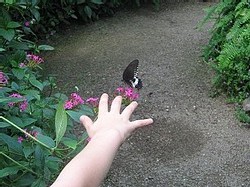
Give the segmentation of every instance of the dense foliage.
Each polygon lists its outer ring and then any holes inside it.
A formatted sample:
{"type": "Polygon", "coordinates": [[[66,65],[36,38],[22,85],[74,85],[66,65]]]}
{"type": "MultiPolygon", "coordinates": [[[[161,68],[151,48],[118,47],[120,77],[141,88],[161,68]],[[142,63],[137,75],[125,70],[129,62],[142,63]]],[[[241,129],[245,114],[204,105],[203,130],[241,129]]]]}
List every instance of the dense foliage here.
{"type": "Polygon", "coordinates": [[[215,23],[212,30],[212,36],[210,40],[208,45],[204,51],[204,57],[206,61],[210,63],[215,70],[216,74],[214,81],[214,85],[218,92],[224,92],[229,96],[231,100],[238,102],[242,102],[245,98],[249,97],[250,89],[250,2],[247,0],[225,0],[208,9],[208,13],[205,21],[209,19],[215,19],[215,23]]]}
{"type": "MultiPolygon", "coordinates": [[[[53,50],[53,47],[46,45],[37,45],[37,36],[39,28],[42,28],[44,33],[48,33],[58,24],[69,16],[74,17],[74,13],[71,8],[67,9],[65,5],[74,4],[75,8],[82,9],[90,20],[94,15],[99,15],[100,12],[94,14],[92,10],[102,5],[101,1],[93,0],[89,2],[81,1],[60,1],[59,4],[54,1],[5,1],[9,3],[0,3],[0,151],[0,186],[49,186],[58,174],[65,163],[84,147],[87,137],[86,131],[80,137],[74,134],[75,125],[79,123],[79,116],[86,115],[92,116],[96,115],[97,109],[98,98],[93,98],[83,99],[77,91],[68,96],[61,93],[55,93],[54,88],[56,87],[55,80],[50,77],[43,78],[41,75],[42,65],[47,62],[40,56],[40,52],[46,50],[53,50]],[[91,8],[91,15],[89,12],[91,8]]],[[[133,100],[137,99],[139,95],[129,88],[117,88],[114,95],[123,95],[123,104],[128,104],[133,100]]]]}
{"type": "Polygon", "coordinates": [[[13,19],[13,15],[8,12],[8,7],[1,6],[0,17],[0,100],[0,160],[0,176],[1,186],[47,186],[59,171],[63,164],[64,160],[68,158],[77,151],[76,148],[79,143],[79,148],[83,146],[84,138],[78,138],[72,133],[73,129],[73,121],[79,121],[79,116],[82,114],[94,115],[91,109],[85,105],[80,105],[67,111],[64,105],[64,101],[68,98],[63,94],[59,93],[51,95],[51,90],[55,85],[53,78],[42,79],[39,72],[44,61],[37,53],[42,50],[52,50],[52,47],[45,45],[37,46],[34,42],[27,39],[29,34],[34,35],[33,31],[25,24],[25,20],[13,19]]]}
{"type": "MultiPolygon", "coordinates": [[[[7,6],[8,4],[8,11],[11,12],[15,19],[19,19],[19,21],[25,20],[32,24],[28,24],[36,34],[45,34],[48,36],[53,34],[57,28],[61,23],[65,24],[69,24],[73,20],[77,20],[81,22],[88,22],[97,20],[103,16],[110,16],[114,14],[116,10],[122,7],[127,5],[132,6],[139,6],[143,3],[148,2],[145,0],[59,0],[61,1],[53,0],[5,0],[7,6]]],[[[154,5],[155,9],[159,9],[160,0],[152,0],[152,4],[154,5]]]]}

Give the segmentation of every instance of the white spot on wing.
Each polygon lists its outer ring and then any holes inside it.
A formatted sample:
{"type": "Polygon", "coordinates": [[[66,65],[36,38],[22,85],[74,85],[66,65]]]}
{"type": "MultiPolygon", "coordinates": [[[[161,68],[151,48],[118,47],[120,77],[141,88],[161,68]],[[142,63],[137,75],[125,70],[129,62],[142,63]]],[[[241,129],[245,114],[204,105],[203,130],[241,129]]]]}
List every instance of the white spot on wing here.
{"type": "Polygon", "coordinates": [[[136,78],[138,75],[138,65],[134,71],[134,77],[136,78]]]}
{"type": "Polygon", "coordinates": [[[134,77],[134,81],[131,80],[131,83],[134,88],[135,88],[138,83],[139,83],[139,79],[136,77],[134,77]]]}

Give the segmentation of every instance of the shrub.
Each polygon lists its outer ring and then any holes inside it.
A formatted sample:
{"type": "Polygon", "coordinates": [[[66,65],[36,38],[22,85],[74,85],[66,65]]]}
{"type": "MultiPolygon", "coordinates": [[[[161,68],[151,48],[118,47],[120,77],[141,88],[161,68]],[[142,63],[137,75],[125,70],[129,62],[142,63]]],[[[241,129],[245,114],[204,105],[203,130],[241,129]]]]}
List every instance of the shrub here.
{"type": "Polygon", "coordinates": [[[212,30],[212,36],[207,46],[204,51],[204,57],[206,61],[210,63],[215,70],[216,74],[214,81],[214,85],[217,90],[222,91],[235,100],[239,102],[245,98],[249,96],[250,88],[250,41],[250,3],[246,0],[228,0],[226,1],[222,1],[208,10],[208,13],[204,21],[208,19],[215,19],[215,23],[212,30]]]}
{"type": "MultiPolygon", "coordinates": [[[[79,122],[79,116],[83,114],[88,115],[93,115],[92,109],[85,105],[80,105],[69,110],[65,109],[63,103],[67,98],[64,94],[58,93],[51,95],[52,90],[56,84],[52,78],[47,78],[43,80],[39,73],[44,61],[37,53],[42,50],[52,50],[52,46],[43,45],[37,46],[34,42],[27,39],[34,34],[27,24],[19,18],[13,18],[9,10],[10,6],[1,6],[0,21],[0,120],[0,145],[1,149],[0,156],[1,160],[0,169],[1,186],[46,186],[51,183],[60,170],[66,160],[76,154],[78,150],[84,146],[82,142],[86,139],[86,133],[83,134],[84,137],[77,137],[73,132],[73,125],[74,121],[79,122]]],[[[14,15],[29,15],[21,11],[14,15]]],[[[18,6],[14,8],[13,4],[12,9],[18,10],[18,6]]]]}
{"type": "MultiPolygon", "coordinates": [[[[34,33],[38,34],[38,37],[46,35],[48,37],[51,35],[53,35],[60,25],[70,24],[73,20],[78,20],[84,23],[97,20],[103,16],[111,16],[120,8],[126,5],[139,7],[142,4],[147,2],[144,0],[63,0],[59,1],[55,0],[45,0],[41,1],[37,0],[30,1],[14,0],[6,0],[5,6],[11,14],[16,21],[23,21],[26,27],[24,28],[25,32],[32,33],[32,37],[36,36],[34,33]],[[32,27],[33,33],[31,30],[32,27]]],[[[152,2],[154,6],[157,10],[159,9],[160,1],[158,0],[153,0],[152,2]]]]}
{"type": "MultiPolygon", "coordinates": [[[[79,121],[80,115],[97,116],[97,108],[98,98],[89,98],[85,100],[76,92],[73,93],[68,97],[62,93],[54,93],[54,88],[56,87],[55,80],[50,77],[43,78],[40,74],[43,64],[47,62],[39,55],[39,52],[45,50],[53,50],[53,47],[46,45],[36,45],[37,36],[34,30],[40,23],[38,21],[44,19],[42,14],[39,13],[38,1],[32,1],[31,3],[24,1],[17,3],[13,1],[8,1],[8,3],[0,3],[0,150],[0,186],[47,186],[52,183],[66,162],[81,150],[85,145],[85,141],[88,137],[85,131],[80,137],[74,133],[75,126],[79,121]]],[[[118,88],[123,92],[115,92],[114,95],[121,94],[124,98],[123,103],[128,104],[133,100],[137,99],[139,95],[127,88],[118,88]]],[[[45,3],[48,1],[41,1],[45,3]]]]}

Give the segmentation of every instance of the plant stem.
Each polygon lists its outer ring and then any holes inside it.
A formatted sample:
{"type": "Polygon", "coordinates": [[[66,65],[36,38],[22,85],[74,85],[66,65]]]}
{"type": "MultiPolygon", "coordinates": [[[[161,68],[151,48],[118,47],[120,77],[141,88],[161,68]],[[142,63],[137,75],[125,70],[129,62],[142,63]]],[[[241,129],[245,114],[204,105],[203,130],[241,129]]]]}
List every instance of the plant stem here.
{"type": "Polygon", "coordinates": [[[15,124],[2,116],[0,116],[0,119],[2,119],[13,126],[19,130],[32,139],[41,145],[45,147],[51,151],[53,152],[54,150],[54,148],[51,148],[36,138],[21,128],[19,127],[15,124]]]}
{"type": "Polygon", "coordinates": [[[21,164],[10,157],[4,153],[2,152],[0,152],[0,154],[1,154],[5,157],[13,162],[24,169],[38,176],[40,175],[38,174],[32,170],[21,164]]]}

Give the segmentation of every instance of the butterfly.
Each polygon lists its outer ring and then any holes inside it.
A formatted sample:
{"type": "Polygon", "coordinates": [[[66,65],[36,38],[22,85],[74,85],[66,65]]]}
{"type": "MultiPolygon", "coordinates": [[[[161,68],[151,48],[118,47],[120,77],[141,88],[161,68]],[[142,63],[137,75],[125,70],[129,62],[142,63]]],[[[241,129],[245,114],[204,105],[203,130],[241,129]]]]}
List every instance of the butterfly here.
{"type": "Polygon", "coordinates": [[[135,59],[137,60],[133,60],[126,68],[123,73],[123,81],[126,83],[130,86],[134,88],[137,88],[138,90],[142,88],[142,80],[137,76],[138,74],[138,70],[139,60],[135,59]]]}

